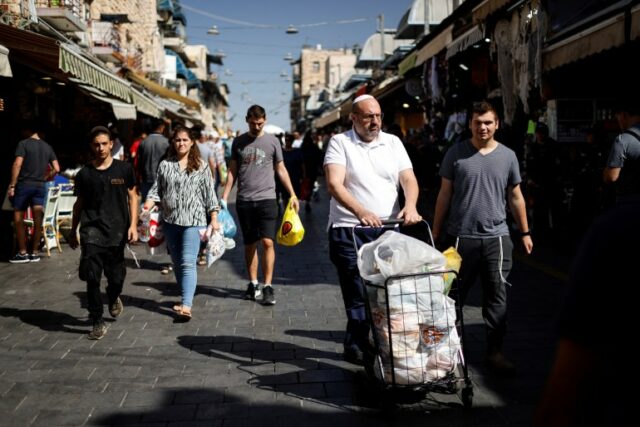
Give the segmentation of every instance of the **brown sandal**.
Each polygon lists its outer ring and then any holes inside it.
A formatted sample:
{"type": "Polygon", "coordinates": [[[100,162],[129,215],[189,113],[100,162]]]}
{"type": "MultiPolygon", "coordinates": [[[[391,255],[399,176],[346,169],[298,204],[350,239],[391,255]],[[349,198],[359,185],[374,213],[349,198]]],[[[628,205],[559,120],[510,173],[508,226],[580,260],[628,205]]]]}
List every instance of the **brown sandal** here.
{"type": "Polygon", "coordinates": [[[186,322],[192,319],[192,315],[191,311],[187,311],[183,308],[179,311],[177,311],[177,316],[179,320],[186,322]]]}

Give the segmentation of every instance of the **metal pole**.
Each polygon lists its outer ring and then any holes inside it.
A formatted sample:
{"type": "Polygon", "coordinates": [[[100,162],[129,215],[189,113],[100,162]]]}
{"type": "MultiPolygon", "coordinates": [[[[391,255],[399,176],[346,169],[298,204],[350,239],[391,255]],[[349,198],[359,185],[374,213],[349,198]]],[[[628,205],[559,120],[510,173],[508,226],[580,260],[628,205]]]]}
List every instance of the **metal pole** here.
{"type": "Polygon", "coordinates": [[[384,32],[384,18],[383,14],[380,14],[378,18],[379,18],[379,26],[381,38],[381,62],[384,62],[385,56],[384,32]]]}
{"type": "Polygon", "coordinates": [[[429,17],[429,1],[431,0],[423,0],[424,8],[424,35],[425,35],[429,34],[430,30],[429,17]]]}

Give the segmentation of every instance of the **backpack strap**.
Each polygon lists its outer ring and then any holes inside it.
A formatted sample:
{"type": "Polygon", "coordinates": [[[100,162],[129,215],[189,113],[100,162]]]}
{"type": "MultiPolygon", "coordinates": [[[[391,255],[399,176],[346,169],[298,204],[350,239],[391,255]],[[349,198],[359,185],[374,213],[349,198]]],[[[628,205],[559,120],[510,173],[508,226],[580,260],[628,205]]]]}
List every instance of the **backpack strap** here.
{"type": "Polygon", "coordinates": [[[640,141],[640,129],[633,127],[632,127],[621,133],[630,135],[634,137],[639,141],[640,141]]]}

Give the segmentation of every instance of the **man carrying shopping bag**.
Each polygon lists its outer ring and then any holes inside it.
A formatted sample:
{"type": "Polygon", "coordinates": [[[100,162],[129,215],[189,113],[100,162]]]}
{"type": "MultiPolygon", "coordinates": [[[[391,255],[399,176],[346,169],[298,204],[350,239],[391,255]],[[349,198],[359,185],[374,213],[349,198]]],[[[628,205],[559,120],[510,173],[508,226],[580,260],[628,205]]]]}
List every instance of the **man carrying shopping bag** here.
{"type": "Polygon", "coordinates": [[[225,204],[236,180],[238,181],[238,188],[236,206],[245,248],[245,261],[250,281],[245,292],[245,299],[258,300],[262,295],[262,303],[266,305],[274,305],[276,301],[272,285],[272,280],[275,261],[275,252],[274,243],[278,208],[276,199],[274,170],[283,185],[291,196],[291,205],[298,213],[299,204],[283,161],[281,144],[275,136],[265,133],[263,129],[266,122],[266,113],[263,107],[254,104],[247,111],[246,120],[250,131],[239,136],[233,141],[231,161],[228,168],[227,180],[221,199],[225,204]],[[261,285],[258,281],[258,241],[262,246],[263,250],[262,267],[265,282],[261,285]]]}

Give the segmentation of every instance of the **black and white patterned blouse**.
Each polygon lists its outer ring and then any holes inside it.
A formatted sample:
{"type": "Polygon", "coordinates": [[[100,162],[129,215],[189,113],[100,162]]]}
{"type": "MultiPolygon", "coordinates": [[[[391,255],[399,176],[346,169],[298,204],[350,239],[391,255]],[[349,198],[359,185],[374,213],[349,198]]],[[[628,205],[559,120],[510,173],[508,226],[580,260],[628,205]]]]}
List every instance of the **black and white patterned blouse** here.
{"type": "Polygon", "coordinates": [[[220,210],[215,190],[213,178],[208,164],[202,162],[199,170],[188,173],[180,168],[178,161],[174,157],[163,161],[158,165],[157,178],[149,193],[147,198],[156,202],[160,202],[164,221],[171,224],[183,226],[208,226],[211,212],[220,210]]]}

